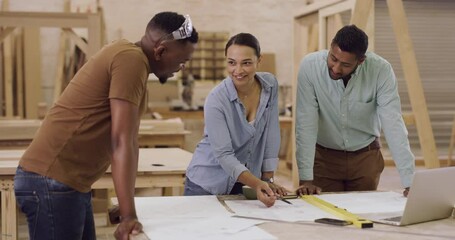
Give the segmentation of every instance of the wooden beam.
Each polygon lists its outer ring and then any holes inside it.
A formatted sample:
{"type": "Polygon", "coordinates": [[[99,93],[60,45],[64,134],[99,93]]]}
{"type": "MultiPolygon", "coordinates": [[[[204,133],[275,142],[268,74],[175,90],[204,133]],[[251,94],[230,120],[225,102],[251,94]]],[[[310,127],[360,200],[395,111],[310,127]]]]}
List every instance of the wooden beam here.
{"type": "Polygon", "coordinates": [[[60,95],[62,91],[62,85],[64,77],[65,54],[66,46],[66,40],[65,33],[61,31],[59,43],[59,48],[57,58],[56,75],[54,83],[54,92],[53,101],[55,102],[58,98],[60,95]]]}
{"type": "Polygon", "coordinates": [[[102,46],[102,34],[100,30],[102,24],[101,20],[100,15],[89,15],[88,18],[88,43],[89,41],[87,52],[86,54],[88,59],[96,53],[102,46]]]}
{"type": "Polygon", "coordinates": [[[435,141],[429,116],[426,103],[420,76],[419,73],[415,54],[413,44],[410,37],[409,30],[402,0],[387,0],[388,8],[396,38],[402,66],[408,89],[409,96],[415,118],[417,130],[424,159],[426,168],[435,168],[440,167],[435,141]]]}
{"type": "Polygon", "coordinates": [[[328,20],[329,17],[342,12],[352,10],[353,9],[355,4],[355,0],[346,0],[341,2],[340,2],[323,8],[318,11],[319,19],[319,50],[327,49],[329,46],[329,41],[330,43],[333,36],[330,36],[330,34],[327,34],[329,28],[334,27],[328,25],[334,22],[328,20]]]}
{"type": "Polygon", "coordinates": [[[40,28],[34,27],[25,27],[24,30],[24,80],[25,88],[24,86],[25,94],[25,118],[31,118],[35,119],[38,117],[37,108],[37,104],[42,101],[41,80],[41,53],[40,28]]]}
{"type": "Polygon", "coordinates": [[[454,147],[455,143],[455,117],[452,124],[452,129],[451,133],[450,142],[448,149],[448,155],[447,166],[452,166],[453,152],[454,147]]]}
{"type": "Polygon", "coordinates": [[[83,52],[86,54],[87,54],[88,48],[88,44],[79,36],[71,29],[69,28],[62,28],[62,29],[67,36],[72,40],[74,41],[74,42],[81,50],[83,52]]]}
{"type": "Polygon", "coordinates": [[[375,16],[374,5],[374,0],[356,0],[351,19],[351,24],[354,24],[361,29],[365,31],[365,32],[369,37],[369,45],[367,50],[374,51],[375,41],[374,14],[375,16]]]}
{"type": "Polygon", "coordinates": [[[375,1],[372,1],[371,7],[370,10],[368,17],[367,24],[365,30],[366,34],[369,36],[368,41],[368,50],[370,51],[374,51],[375,49],[375,1]]]}
{"type": "MultiPolygon", "coordinates": [[[[3,74],[0,74],[0,119],[2,115],[3,117],[5,113],[4,110],[4,86],[3,88],[4,79],[3,74]]],[[[3,53],[3,48],[1,42],[0,44],[0,73],[3,73],[3,53]]]]}
{"type": "MultiPolygon", "coordinates": [[[[81,39],[71,30],[73,29],[69,28],[62,28],[62,32],[60,33],[59,46],[58,54],[57,59],[56,75],[54,83],[54,92],[53,101],[56,102],[62,91],[62,87],[64,79],[65,57],[65,53],[67,45],[67,40],[66,35],[71,36],[70,34],[72,33],[74,34],[76,39],[81,39]]],[[[66,13],[70,11],[70,2],[67,0],[65,0],[64,5],[64,12],[66,13]]],[[[42,107],[39,109],[39,113],[40,112],[46,111],[45,106],[40,106],[42,107]]]]}
{"type": "Polygon", "coordinates": [[[318,40],[319,32],[318,34],[319,27],[317,23],[310,26],[309,33],[308,48],[308,52],[313,52],[318,50],[318,40]]]}
{"type": "Polygon", "coordinates": [[[369,14],[373,11],[374,13],[374,9],[372,9],[373,4],[373,0],[356,0],[355,3],[354,10],[351,19],[351,24],[354,24],[359,28],[365,31],[368,22],[368,18],[369,14]]]}
{"type": "Polygon", "coordinates": [[[317,0],[319,1],[314,1],[313,3],[306,5],[304,5],[298,9],[297,10],[294,15],[295,18],[297,18],[313,13],[318,11],[322,8],[326,7],[339,2],[344,1],[342,0],[317,0]]]}
{"type": "Polygon", "coordinates": [[[4,29],[3,29],[0,34],[0,42],[4,41],[8,35],[14,31],[15,27],[8,27],[4,29]]]}
{"type": "Polygon", "coordinates": [[[23,50],[24,47],[23,42],[23,36],[22,29],[18,29],[16,36],[16,90],[17,112],[17,116],[24,117],[24,74],[23,69],[24,71],[23,50]]]}
{"type": "Polygon", "coordinates": [[[333,15],[327,17],[326,40],[327,48],[331,43],[331,42],[335,35],[336,35],[337,31],[343,27],[342,21],[340,13],[337,13],[333,15]]]}
{"type": "Polygon", "coordinates": [[[5,87],[4,85],[5,93],[5,108],[6,112],[5,116],[8,117],[13,117],[14,113],[14,107],[13,84],[13,50],[14,46],[13,41],[14,39],[10,36],[5,39],[5,40],[3,44],[4,62],[4,79],[5,87]]]}
{"type": "Polygon", "coordinates": [[[408,126],[415,125],[415,118],[413,113],[411,112],[407,113],[409,112],[403,112],[402,115],[403,120],[405,124],[406,125],[408,126]]]}
{"type": "MultiPolygon", "coordinates": [[[[6,28],[2,33],[5,37],[3,43],[3,60],[4,82],[5,104],[5,117],[13,117],[14,110],[13,89],[13,59],[12,50],[14,46],[13,43],[14,38],[9,35],[15,28],[6,28]]],[[[3,1],[1,8],[3,12],[9,10],[9,1],[3,1]]]]}
{"type": "Polygon", "coordinates": [[[57,27],[84,28],[89,26],[89,19],[92,17],[99,17],[99,14],[95,13],[70,13],[48,12],[0,12],[0,25],[4,26],[23,27],[57,27]]]}

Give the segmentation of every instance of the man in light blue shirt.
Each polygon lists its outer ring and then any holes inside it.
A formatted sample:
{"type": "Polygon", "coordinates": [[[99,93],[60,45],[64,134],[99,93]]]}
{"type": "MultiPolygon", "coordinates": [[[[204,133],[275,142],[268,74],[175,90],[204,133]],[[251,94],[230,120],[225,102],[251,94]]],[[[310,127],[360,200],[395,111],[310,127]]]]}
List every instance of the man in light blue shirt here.
{"type": "Polygon", "coordinates": [[[354,25],[348,25],[339,30],[332,41],[330,50],[325,50],[309,54],[301,62],[298,77],[296,116],[296,156],[299,170],[300,186],[296,193],[301,194],[311,194],[323,191],[353,191],[376,190],[384,165],[384,161],[380,151],[379,136],[382,129],[401,178],[401,183],[405,189],[404,193],[405,197],[409,189],[414,171],[414,157],[410,149],[406,128],[402,118],[400,101],[397,88],[397,82],[392,67],[386,60],[371,52],[366,52],[368,45],[368,38],[366,34],[354,25]]]}

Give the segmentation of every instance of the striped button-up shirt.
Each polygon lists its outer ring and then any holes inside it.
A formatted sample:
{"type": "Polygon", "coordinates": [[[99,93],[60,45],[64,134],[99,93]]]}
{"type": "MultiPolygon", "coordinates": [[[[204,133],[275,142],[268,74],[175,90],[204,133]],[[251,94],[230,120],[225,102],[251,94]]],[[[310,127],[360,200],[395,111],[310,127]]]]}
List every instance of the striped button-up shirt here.
{"type": "Polygon", "coordinates": [[[228,77],[212,90],[206,99],[204,107],[204,115],[205,125],[203,138],[196,148],[186,174],[190,180],[212,194],[229,194],[240,174],[245,171],[249,171],[260,179],[262,172],[276,171],[278,163],[278,155],[280,144],[280,134],[278,112],[278,84],[276,78],[270,73],[257,73],[256,78],[260,81],[262,88],[259,105],[254,122],[251,124],[246,120],[245,109],[238,96],[232,79],[228,77]]]}
{"type": "Polygon", "coordinates": [[[301,62],[298,77],[296,113],[296,154],[299,170],[299,176],[301,180],[312,180],[316,143],[329,148],[341,150],[354,151],[366,146],[379,136],[382,129],[401,178],[402,186],[410,187],[415,166],[414,156],[411,152],[407,135],[407,130],[402,119],[401,106],[397,88],[397,82],[392,67],[386,60],[371,52],[367,52],[365,61],[357,67],[345,88],[343,80],[332,80],[329,75],[327,63],[328,51],[324,50],[306,56],[301,62]]]}

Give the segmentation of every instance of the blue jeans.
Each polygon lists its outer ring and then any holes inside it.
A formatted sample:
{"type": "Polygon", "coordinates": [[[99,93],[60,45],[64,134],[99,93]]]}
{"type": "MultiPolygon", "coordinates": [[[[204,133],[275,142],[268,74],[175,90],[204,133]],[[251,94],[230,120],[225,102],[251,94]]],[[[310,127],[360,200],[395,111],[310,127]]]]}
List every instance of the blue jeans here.
{"type": "Polygon", "coordinates": [[[14,180],[14,185],[16,198],[21,211],[25,213],[27,219],[29,230],[29,235],[31,240],[82,240],[80,239],[89,240],[96,239],[95,227],[91,202],[91,193],[82,193],[75,190],[60,182],[44,176],[30,172],[25,171],[18,166],[14,180]]]}
{"type": "MultiPolygon", "coordinates": [[[[187,196],[206,195],[214,195],[209,192],[208,192],[200,186],[191,181],[190,181],[188,177],[186,177],[184,189],[184,195],[187,196]]],[[[244,184],[240,183],[241,182],[236,182],[233,188],[229,194],[230,195],[235,195],[242,194],[242,188],[244,184]]]]}
{"type": "Polygon", "coordinates": [[[213,195],[209,192],[208,192],[198,185],[189,180],[189,179],[190,178],[186,177],[184,189],[184,195],[187,196],[207,195],[213,195]]]}

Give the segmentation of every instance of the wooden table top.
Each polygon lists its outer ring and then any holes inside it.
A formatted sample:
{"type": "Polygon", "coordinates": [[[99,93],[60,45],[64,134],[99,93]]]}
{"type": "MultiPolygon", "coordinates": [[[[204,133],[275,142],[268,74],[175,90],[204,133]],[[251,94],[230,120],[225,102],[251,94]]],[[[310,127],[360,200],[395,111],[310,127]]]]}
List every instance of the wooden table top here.
{"type": "MultiPolygon", "coordinates": [[[[19,119],[17,120],[0,120],[0,141],[23,140],[32,140],[36,132],[41,125],[42,120],[34,119],[19,119]]],[[[191,133],[191,132],[184,129],[184,125],[181,119],[176,118],[176,119],[155,120],[149,119],[142,119],[139,129],[139,135],[185,135],[191,133]]]]}
{"type": "MultiPolygon", "coordinates": [[[[179,148],[141,148],[139,151],[139,155],[138,174],[172,174],[179,173],[184,174],[188,165],[192,157],[192,153],[179,148]]],[[[20,159],[25,150],[0,150],[0,175],[14,175],[20,159]]],[[[110,172],[109,168],[106,172],[110,172]]]]}

